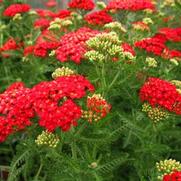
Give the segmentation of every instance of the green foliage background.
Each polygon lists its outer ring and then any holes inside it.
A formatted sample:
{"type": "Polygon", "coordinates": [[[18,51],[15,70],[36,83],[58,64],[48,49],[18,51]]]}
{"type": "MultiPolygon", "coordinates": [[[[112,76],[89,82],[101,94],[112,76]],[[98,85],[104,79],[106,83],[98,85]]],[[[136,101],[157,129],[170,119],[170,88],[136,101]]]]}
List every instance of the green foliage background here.
{"type": "MultiPolygon", "coordinates": [[[[0,169],[2,173],[9,172],[8,181],[85,181],[146,181],[157,181],[156,174],[155,163],[162,159],[173,158],[181,161],[181,126],[180,117],[173,115],[167,120],[155,125],[141,110],[141,103],[138,96],[139,90],[147,78],[152,76],[170,80],[174,79],[181,80],[180,72],[181,68],[181,63],[177,66],[170,62],[157,57],[151,56],[158,60],[158,67],[153,69],[146,67],[145,60],[148,55],[142,51],[136,49],[137,57],[134,64],[126,64],[121,61],[115,62],[107,61],[103,63],[85,61],[79,65],[68,63],[62,64],[52,57],[41,59],[33,56],[26,61],[23,61],[22,52],[12,52],[12,58],[4,58],[0,57],[0,89],[2,93],[10,84],[16,81],[23,81],[29,88],[44,80],[51,80],[51,73],[57,68],[65,65],[75,70],[80,74],[84,75],[96,86],[96,93],[101,93],[112,106],[111,113],[97,124],[90,124],[84,120],[79,120],[79,126],[64,133],[59,130],[56,131],[60,138],[59,146],[56,149],[44,147],[38,147],[34,141],[42,130],[35,123],[34,127],[30,127],[22,133],[17,133],[9,137],[6,142],[0,144],[0,169]]],[[[163,9],[159,9],[166,15],[174,15],[175,17],[171,22],[164,23],[159,13],[155,14],[136,13],[127,12],[118,14],[115,19],[125,25],[128,31],[124,34],[120,32],[119,35],[120,40],[128,42],[132,44],[137,40],[154,35],[158,28],[165,27],[180,27],[179,16],[181,12],[179,3],[174,7],[170,7],[163,9]],[[131,23],[144,17],[151,17],[154,23],[151,27],[151,31],[145,33],[141,32],[135,32],[131,27],[131,23]]],[[[24,15],[22,21],[18,24],[1,16],[0,23],[7,25],[7,29],[0,32],[0,46],[10,36],[17,37],[26,42],[30,41],[35,42],[36,38],[40,32],[31,28],[35,17],[24,15]],[[24,38],[29,32],[34,35],[31,40],[24,38]]],[[[170,47],[180,49],[180,44],[169,44],[170,47]]],[[[82,25],[77,23],[71,30],[78,29],[82,25]]],[[[16,1],[5,1],[5,7],[16,1]]],[[[3,11],[3,6],[0,11],[3,11]]]]}

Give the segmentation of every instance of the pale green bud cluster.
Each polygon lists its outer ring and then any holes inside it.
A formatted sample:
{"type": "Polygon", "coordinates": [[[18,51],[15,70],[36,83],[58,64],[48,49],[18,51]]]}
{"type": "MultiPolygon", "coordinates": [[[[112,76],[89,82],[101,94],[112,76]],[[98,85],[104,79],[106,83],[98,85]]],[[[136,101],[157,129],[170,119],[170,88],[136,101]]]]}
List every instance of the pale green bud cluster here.
{"type": "Polygon", "coordinates": [[[156,163],[156,167],[158,172],[159,172],[158,179],[161,180],[163,179],[164,175],[169,174],[170,174],[174,171],[176,170],[177,171],[181,171],[181,164],[180,162],[173,159],[167,159],[169,160],[164,160],[156,163]]]}
{"type": "Polygon", "coordinates": [[[136,58],[136,56],[134,56],[129,52],[123,52],[123,56],[126,60],[130,60],[134,61],[136,58]]]}
{"type": "Polygon", "coordinates": [[[75,75],[76,73],[72,70],[67,67],[66,67],[62,66],[64,67],[58,68],[52,73],[52,78],[55,79],[59,77],[64,76],[75,75]]]}
{"type": "Polygon", "coordinates": [[[35,10],[31,10],[27,13],[30,15],[38,15],[36,11],[35,10]]]}
{"type": "Polygon", "coordinates": [[[181,93],[181,81],[176,80],[172,80],[171,83],[173,83],[177,88],[178,93],[179,92],[180,95],[181,93]]]}
{"type": "Polygon", "coordinates": [[[45,145],[49,147],[55,148],[58,144],[59,143],[59,139],[58,136],[52,133],[47,131],[43,131],[40,135],[38,135],[37,139],[35,141],[36,144],[39,145],[45,145]]]}
{"type": "Polygon", "coordinates": [[[104,28],[107,29],[116,31],[116,30],[124,32],[124,33],[127,32],[127,31],[120,22],[115,22],[117,21],[109,23],[108,23],[104,25],[104,28]]]}
{"type": "Polygon", "coordinates": [[[148,117],[154,122],[156,123],[165,119],[168,119],[169,115],[169,113],[159,107],[156,107],[152,108],[148,103],[144,103],[142,106],[142,111],[147,113],[148,117]]]}
{"type": "Polygon", "coordinates": [[[71,15],[71,17],[72,15],[74,19],[78,20],[82,20],[83,18],[81,15],[76,12],[72,12],[71,15]]]}
{"type": "Polygon", "coordinates": [[[176,59],[172,58],[171,60],[170,58],[170,62],[177,66],[179,65],[178,61],[176,59]]]}
{"type": "Polygon", "coordinates": [[[96,61],[103,62],[105,60],[105,56],[102,54],[94,50],[93,50],[86,52],[84,56],[86,56],[84,57],[92,61],[96,61]]]}
{"type": "Polygon", "coordinates": [[[22,19],[22,18],[21,14],[18,13],[13,16],[13,21],[18,21],[22,19]]]}
{"type": "Polygon", "coordinates": [[[52,50],[49,54],[50,57],[52,57],[56,55],[56,51],[54,50],[52,50]]]}
{"type": "Polygon", "coordinates": [[[148,66],[149,67],[153,67],[153,68],[157,67],[158,63],[157,62],[154,58],[148,57],[146,58],[146,62],[148,66]]]}
{"type": "Polygon", "coordinates": [[[87,166],[90,168],[94,168],[92,169],[97,168],[98,165],[97,162],[93,162],[89,165],[87,166]]]}
{"type": "Polygon", "coordinates": [[[100,9],[105,9],[106,8],[106,4],[102,1],[97,1],[99,2],[96,2],[97,7],[100,9]]]}
{"type": "Polygon", "coordinates": [[[177,80],[172,80],[171,83],[173,83],[176,87],[181,88],[181,81],[177,80]]]}
{"type": "Polygon", "coordinates": [[[7,26],[4,24],[0,24],[0,32],[6,29],[7,26]]]}
{"type": "Polygon", "coordinates": [[[167,6],[171,6],[174,7],[175,5],[175,0],[164,0],[163,5],[162,3],[161,8],[163,8],[167,6]]]}
{"type": "Polygon", "coordinates": [[[145,17],[147,18],[143,18],[143,22],[146,24],[153,24],[153,20],[151,18],[145,17]]]}
{"type": "Polygon", "coordinates": [[[99,34],[96,36],[90,39],[86,42],[87,47],[91,50],[85,54],[85,57],[91,60],[101,61],[109,59],[113,60],[112,59],[112,58],[117,57],[123,56],[123,52],[121,48],[121,42],[119,39],[118,35],[114,32],[109,32],[111,33],[103,33],[99,34]]]}
{"type": "Polygon", "coordinates": [[[58,30],[62,28],[67,27],[73,24],[71,20],[67,19],[65,19],[55,18],[55,20],[51,22],[49,28],[47,29],[52,30],[58,30]]]}

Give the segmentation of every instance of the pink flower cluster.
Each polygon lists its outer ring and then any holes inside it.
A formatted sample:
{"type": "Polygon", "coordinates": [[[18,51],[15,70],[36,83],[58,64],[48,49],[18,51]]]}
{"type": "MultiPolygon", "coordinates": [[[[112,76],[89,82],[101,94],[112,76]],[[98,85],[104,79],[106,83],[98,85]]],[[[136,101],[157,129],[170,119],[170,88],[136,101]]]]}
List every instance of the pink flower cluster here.
{"type": "Polygon", "coordinates": [[[171,112],[173,112],[179,115],[181,115],[181,94],[177,91],[176,86],[167,81],[157,78],[149,78],[141,88],[140,91],[140,98],[142,102],[147,101],[152,107],[158,106],[162,107],[171,112]]]}
{"type": "Polygon", "coordinates": [[[85,44],[86,41],[91,38],[95,36],[99,33],[98,31],[90,29],[91,28],[82,27],[76,31],[68,33],[62,36],[59,43],[60,43],[58,48],[56,51],[56,55],[58,60],[62,62],[65,62],[71,59],[73,61],[76,63],[80,63],[81,59],[84,55],[86,51],[85,44]]]}
{"type": "Polygon", "coordinates": [[[121,10],[136,11],[148,9],[154,10],[155,8],[151,0],[111,0],[108,4],[106,8],[106,9],[111,10],[121,10]]]}
{"type": "Polygon", "coordinates": [[[55,129],[60,127],[64,131],[70,130],[71,125],[76,126],[78,120],[81,116],[81,107],[77,105],[74,101],[74,99],[80,99],[86,95],[86,90],[94,91],[94,87],[87,79],[82,76],[78,75],[73,75],[71,76],[66,76],[60,77],[55,80],[48,82],[42,82],[36,85],[31,89],[27,88],[21,83],[15,83],[10,86],[4,93],[0,94],[0,142],[4,141],[7,137],[7,136],[28,126],[32,124],[31,119],[37,116],[39,119],[39,125],[45,128],[50,131],[54,131],[55,129]]]}
{"type": "Polygon", "coordinates": [[[13,4],[6,8],[5,11],[3,13],[4,16],[12,17],[18,13],[24,13],[29,11],[31,7],[29,6],[31,5],[25,4],[13,4]]]}

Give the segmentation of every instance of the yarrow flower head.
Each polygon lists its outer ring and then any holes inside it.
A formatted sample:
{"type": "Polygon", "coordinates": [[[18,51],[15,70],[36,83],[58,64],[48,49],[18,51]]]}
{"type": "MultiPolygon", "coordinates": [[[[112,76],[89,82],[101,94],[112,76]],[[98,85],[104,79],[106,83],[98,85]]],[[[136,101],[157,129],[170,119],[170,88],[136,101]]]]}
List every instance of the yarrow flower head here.
{"type": "Polygon", "coordinates": [[[169,41],[176,42],[180,42],[181,40],[181,28],[177,28],[173,29],[169,28],[163,28],[159,30],[159,32],[152,37],[143,39],[139,41],[135,42],[135,46],[142,49],[146,50],[148,53],[152,53],[155,55],[160,56],[165,59],[180,58],[181,56],[181,51],[179,50],[169,49],[166,45],[167,42],[169,41]]]}
{"type": "Polygon", "coordinates": [[[3,13],[4,16],[12,17],[16,15],[18,13],[24,13],[29,11],[31,7],[29,6],[31,5],[25,4],[13,4],[11,5],[6,9],[5,10],[3,13]]]}
{"type": "Polygon", "coordinates": [[[100,32],[91,29],[89,28],[83,27],[77,30],[78,31],[71,32],[62,36],[60,40],[58,48],[56,51],[56,56],[59,61],[64,62],[71,60],[72,61],[78,64],[79,62],[80,64],[81,60],[86,52],[86,48],[85,47],[86,43],[85,42],[91,38],[97,35],[100,32]]]}
{"type": "Polygon", "coordinates": [[[96,2],[97,7],[102,10],[103,9],[107,8],[106,7],[106,6],[105,2],[101,1],[97,1],[99,2],[96,2]]]}
{"type": "Polygon", "coordinates": [[[99,94],[95,94],[92,96],[87,98],[87,111],[83,111],[82,116],[82,118],[87,119],[91,124],[94,120],[96,122],[100,120],[106,116],[110,111],[111,107],[111,105],[107,103],[105,99],[99,94]]]}
{"type": "Polygon", "coordinates": [[[167,159],[169,160],[164,160],[156,163],[156,167],[158,172],[158,179],[161,180],[163,179],[165,175],[170,174],[171,174],[176,171],[181,171],[181,163],[178,161],[171,159],[167,159]]]}
{"type": "Polygon", "coordinates": [[[107,23],[109,23],[113,21],[113,18],[104,10],[100,10],[102,11],[96,11],[86,15],[85,18],[84,18],[87,23],[91,25],[99,25],[101,26],[107,23]]]}
{"type": "Polygon", "coordinates": [[[155,123],[159,122],[160,121],[168,119],[169,115],[169,113],[163,109],[159,107],[154,107],[152,108],[148,103],[144,103],[142,106],[142,111],[147,113],[148,117],[155,123]]]}
{"type": "Polygon", "coordinates": [[[93,1],[94,0],[71,0],[68,4],[68,6],[69,8],[78,9],[90,11],[94,9],[95,5],[93,1]]]}
{"type": "Polygon", "coordinates": [[[58,68],[52,73],[52,78],[55,79],[59,77],[66,76],[75,75],[76,73],[72,70],[67,67],[66,67],[62,66],[64,67],[58,68]]]}
{"type": "Polygon", "coordinates": [[[120,41],[118,36],[116,32],[110,32],[108,33],[101,33],[90,39],[86,42],[87,47],[88,51],[85,53],[85,57],[90,60],[99,62],[106,61],[116,61],[120,59],[118,58],[125,59],[134,59],[134,57],[131,50],[130,52],[126,47],[127,44],[125,44],[120,41]]]}
{"type": "Polygon", "coordinates": [[[16,42],[14,38],[9,38],[2,46],[1,48],[0,46],[0,51],[7,51],[12,50],[16,50],[20,47],[19,46],[16,42]]]}
{"type": "Polygon", "coordinates": [[[153,67],[153,68],[157,67],[157,63],[158,64],[156,60],[154,58],[148,57],[146,58],[146,62],[148,66],[149,67],[153,67]]]}
{"type": "Polygon", "coordinates": [[[104,60],[116,58],[120,56],[122,54],[121,49],[121,42],[119,39],[118,35],[114,32],[109,32],[111,33],[103,33],[99,34],[96,36],[88,40],[86,43],[87,46],[90,51],[88,51],[85,53],[85,57],[94,61],[100,61],[100,59],[98,59],[97,60],[96,55],[100,55],[99,56],[102,60],[104,55],[104,60]]]}
{"type": "Polygon", "coordinates": [[[173,172],[174,173],[164,175],[163,180],[164,181],[180,181],[181,179],[181,171],[177,171],[173,172]]]}
{"type": "Polygon", "coordinates": [[[155,9],[154,5],[151,0],[112,0],[108,3],[107,8],[109,10],[123,10],[134,11],[138,11],[148,9],[153,10],[155,9]]]}
{"type": "Polygon", "coordinates": [[[40,146],[43,145],[54,148],[57,147],[57,146],[59,142],[59,137],[55,134],[47,131],[43,131],[40,135],[38,135],[37,139],[35,141],[36,144],[40,146]]]}
{"type": "Polygon", "coordinates": [[[115,21],[115,22],[108,23],[104,25],[104,28],[112,31],[120,31],[126,33],[124,32],[128,32],[127,31],[120,22],[115,21]]]}
{"type": "Polygon", "coordinates": [[[50,21],[50,25],[48,29],[51,30],[60,30],[62,27],[62,29],[67,27],[71,25],[72,25],[72,21],[68,19],[55,18],[55,20],[51,22],[50,21]]]}
{"type": "Polygon", "coordinates": [[[47,0],[49,1],[45,3],[46,6],[50,8],[57,6],[58,2],[57,4],[56,0],[47,0]]]}
{"type": "Polygon", "coordinates": [[[36,116],[39,118],[38,123],[40,126],[46,128],[49,132],[53,132],[55,129],[60,128],[64,131],[68,131],[71,127],[77,125],[77,121],[81,118],[82,114],[82,108],[73,100],[80,99],[85,96],[88,90],[92,92],[94,91],[94,87],[87,79],[80,75],[70,75],[68,76],[61,76],[52,81],[46,82],[42,82],[36,85],[32,89],[27,88],[20,82],[15,83],[10,86],[4,93],[0,94],[0,142],[4,141],[9,135],[20,130],[24,129],[32,124],[31,119],[36,116]]]}
{"type": "Polygon", "coordinates": [[[133,25],[133,29],[137,30],[146,31],[144,30],[149,31],[150,30],[149,26],[145,23],[142,21],[136,21],[138,22],[133,22],[132,27],[133,25]]]}
{"type": "Polygon", "coordinates": [[[141,88],[140,91],[140,98],[142,102],[148,102],[153,108],[158,106],[170,112],[177,113],[175,114],[181,115],[181,95],[177,90],[176,86],[170,82],[157,78],[149,78],[141,88]]]}

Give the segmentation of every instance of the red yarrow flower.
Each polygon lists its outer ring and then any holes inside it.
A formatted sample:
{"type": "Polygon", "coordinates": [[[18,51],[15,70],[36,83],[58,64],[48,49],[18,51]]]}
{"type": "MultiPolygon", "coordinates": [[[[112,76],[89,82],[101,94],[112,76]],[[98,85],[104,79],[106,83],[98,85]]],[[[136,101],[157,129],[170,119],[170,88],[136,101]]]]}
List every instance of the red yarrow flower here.
{"type": "Polygon", "coordinates": [[[125,42],[123,43],[122,43],[121,47],[122,47],[124,52],[128,52],[132,54],[134,57],[136,54],[132,46],[125,42]]]}
{"type": "Polygon", "coordinates": [[[100,11],[93,12],[85,16],[85,18],[84,18],[87,23],[93,25],[103,25],[107,23],[109,23],[113,21],[113,18],[104,10],[100,11]]]}
{"type": "Polygon", "coordinates": [[[0,142],[4,141],[9,135],[20,130],[24,129],[32,124],[31,119],[36,116],[40,119],[38,122],[40,126],[45,127],[48,131],[53,131],[57,128],[60,128],[64,131],[68,131],[72,126],[76,126],[78,120],[81,116],[82,112],[82,108],[73,100],[79,99],[86,96],[86,90],[94,91],[94,87],[85,77],[78,75],[73,75],[71,76],[64,76],[60,77],[55,80],[47,82],[42,82],[34,86],[32,89],[26,88],[22,82],[18,82],[11,85],[4,93],[0,94],[0,142]]]}
{"type": "Polygon", "coordinates": [[[106,8],[108,10],[121,10],[136,11],[148,9],[154,10],[155,8],[155,7],[151,0],[113,0],[109,2],[106,8]]]}
{"type": "Polygon", "coordinates": [[[3,13],[4,16],[12,17],[18,13],[24,13],[29,11],[31,7],[29,6],[31,5],[25,4],[13,4],[11,5],[6,9],[5,10],[3,13]]]}
{"type": "Polygon", "coordinates": [[[15,38],[9,38],[1,48],[2,51],[15,50],[19,48],[19,47],[15,40],[13,39],[15,38]]]}
{"type": "Polygon", "coordinates": [[[57,4],[56,0],[50,0],[46,3],[45,4],[46,6],[50,8],[53,7],[57,6],[57,4]]]}
{"type": "Polygon", "coordinates": [[[141,88],[139,93],[140,99],[142,102],[147,101],[152,107],[159,106],[171,112],[173,112],[179,115],[181,115],[181,95],[177,90],[176,86],[169,82],[158,78],[149,78],[141,88]]]}
{"type": "Polygon", "coordinates": [[[89,39],[97,35],[100,32],[91,29],[89,28],[83,27],[77,30],[78,31],[71,32],[62,36],[59,43],[60,43],[58,48],[56,51],[56,56],[59,61],[64,62],[71,60],[72,61],[78,64],[80,63],[82,58],[83,58],[85,53],[86,53],[86,49],[85,42],[89,39]]]}
{"type": "Polygon", "coordinates": [[[174,173],[165,175],[164,174],[163,181],[181,181],[181,171],[175,171],[174,173]]]}
{"type": "Polygon", "coordinates": [[[76,9],[89,10],[89,11],[94,9],[95,5],[93,1],[94,0],[72,0],[68,3],[68,7],[71,8],[76,9]]]}
{"type": "Polygon", "coordinates": [[[177,28],[161,28],[159,31],[159,33],[165,35],[165,36],[167,39],[168,40],[174,42],[181,42],[181,27],[177,28]]]}
{"type": "Polygon", "coordinates": [[[48,28],[50,24],[50,20],[49,20],[45,18],[42,18],[35,20],[34,25],[35,29],[36,27],[44,29],[48,28]]]}
{"type": "Polygon", "coordinates": [[[29,56],[27,55],[33,54],[34,50],[34,45],[31,45],[24,48],[24,56],[29,56]]]}

